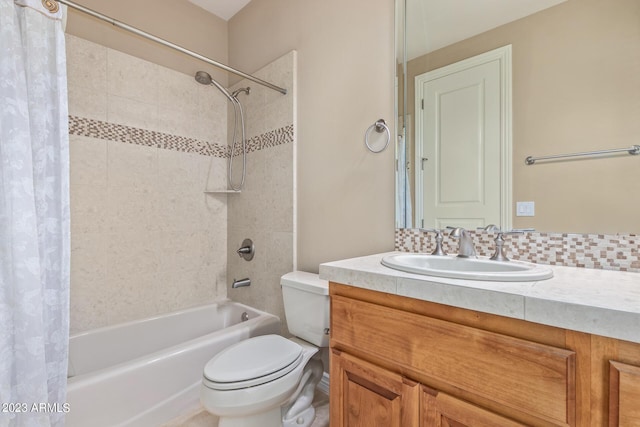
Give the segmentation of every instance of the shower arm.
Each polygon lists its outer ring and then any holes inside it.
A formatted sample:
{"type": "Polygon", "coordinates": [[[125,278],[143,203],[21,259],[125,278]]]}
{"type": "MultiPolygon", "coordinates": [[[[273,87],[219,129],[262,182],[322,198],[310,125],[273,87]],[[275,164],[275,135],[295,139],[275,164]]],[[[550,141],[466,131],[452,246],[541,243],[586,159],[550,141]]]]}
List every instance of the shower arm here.
{"type": "Polygon", "coordinates": [[[229,66],[216,61],[192,51],[136,28],[95,11],[68,0],[56,0],[56,1],[81,12],[111,24],[117,27],[145,38],[183,53],[187,55],[234,74],[242,77],[259,84],[286,95],[287,90],[229,66]]]}

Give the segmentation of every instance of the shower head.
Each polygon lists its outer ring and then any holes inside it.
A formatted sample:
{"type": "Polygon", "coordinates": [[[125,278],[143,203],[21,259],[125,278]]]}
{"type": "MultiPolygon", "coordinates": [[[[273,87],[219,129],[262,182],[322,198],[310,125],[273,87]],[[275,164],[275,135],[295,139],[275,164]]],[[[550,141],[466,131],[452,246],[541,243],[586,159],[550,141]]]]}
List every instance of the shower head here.
{"type": "Polygon", "coordinates": [[[212,78],[209,73],[208,73],[204,71],[197,71],[195,75],[195,80],[199,83],[204,85],[208,85],[212,84],[213,79],[212,78]]]}
{"type": "Polygon", "coordinates": [[[217,81],[213,80],[210,74],[204,71],[197,71],[195,75],[195,80],[199,83],[205,85],[212,85],[219,89],[232,103],[236,103],[237,99],[230,94],[224,87],[220,85],[217,81]]]}
{"type": "Polygon", "coordinates": [[[233,91],[231,95],[235,98],[237,98],[238,94],[242,92],[243,92],[247,95],[251,94],[250,93],[250,87],[245,87],[247,88],[240,88],[234,91],[233,91]]]}

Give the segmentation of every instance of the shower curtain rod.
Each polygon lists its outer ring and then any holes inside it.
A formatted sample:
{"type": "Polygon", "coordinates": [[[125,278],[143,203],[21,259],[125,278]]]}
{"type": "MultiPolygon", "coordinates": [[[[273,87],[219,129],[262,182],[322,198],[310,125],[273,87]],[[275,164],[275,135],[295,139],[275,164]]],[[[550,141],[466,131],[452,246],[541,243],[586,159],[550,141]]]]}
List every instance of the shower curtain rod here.
{"type": "Polygon", "coordinates": [[[74,9],[111,24],[117,27],[138,35],[145,38],[173,49],[200,60],[209,64],[227,71],[279,92],[283,94],[287,94],[287,90],[231,67],[216,61],[192,51],[136,28],[109,17],[93,10],[80,5],[68,0],[55,0],[58,2],[66,5],[74,9]]]}

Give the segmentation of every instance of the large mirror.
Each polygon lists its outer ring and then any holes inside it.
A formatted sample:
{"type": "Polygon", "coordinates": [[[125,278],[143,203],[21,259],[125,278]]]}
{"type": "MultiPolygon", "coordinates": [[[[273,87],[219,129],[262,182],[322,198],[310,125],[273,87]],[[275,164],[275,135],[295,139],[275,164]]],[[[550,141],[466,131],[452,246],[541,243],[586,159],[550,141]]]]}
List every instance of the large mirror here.
{"type": "Polygon", "coordinates": [[[629,148],[640,144],[640,0],[397,0],[398,41],[397,46],[397,106],[398,118],[396,218],[398,228],[437,227],[444,225],[483,226],[490,222],[508,228],[532,228],[538,231],[594,233],[635,233],[640,231],[640,156],[626,151],[589,156],[542,160],[527,166],[525,158],[629,148]],[[491,204],[489,212],[477,212],[467,206],[491,204]],[[467,213],[467,217],[458,217],[450,208],[467,213]]]}

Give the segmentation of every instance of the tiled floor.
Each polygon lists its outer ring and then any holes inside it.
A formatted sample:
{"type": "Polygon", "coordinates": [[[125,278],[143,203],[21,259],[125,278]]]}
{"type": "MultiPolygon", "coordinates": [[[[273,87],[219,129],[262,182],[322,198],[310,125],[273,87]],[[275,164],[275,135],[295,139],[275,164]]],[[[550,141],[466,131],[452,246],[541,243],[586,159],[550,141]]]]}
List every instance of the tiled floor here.
{"type": "MultiPolygon", "coordinates": [[[[218,422],[218,418],[208,413],[203,409],[199,409],[199,410],[176,419],[175,419],[161,427],[217,427],[218,422]]],[[[329,427],[329,399],[327,395],[317,390],[313,405],[316,409],[316,417],[311,427],[329,427]]]]}

